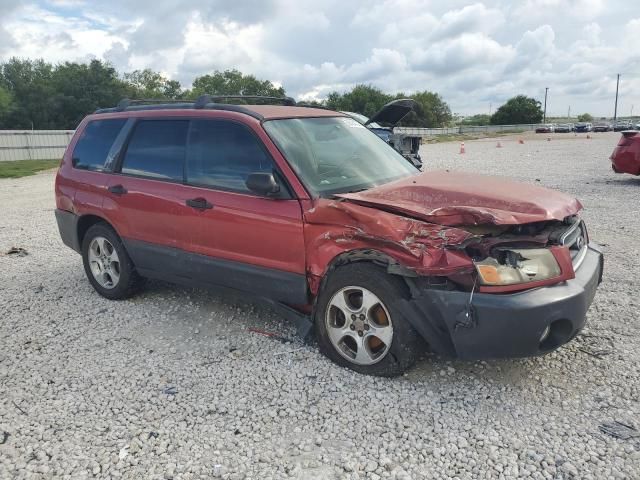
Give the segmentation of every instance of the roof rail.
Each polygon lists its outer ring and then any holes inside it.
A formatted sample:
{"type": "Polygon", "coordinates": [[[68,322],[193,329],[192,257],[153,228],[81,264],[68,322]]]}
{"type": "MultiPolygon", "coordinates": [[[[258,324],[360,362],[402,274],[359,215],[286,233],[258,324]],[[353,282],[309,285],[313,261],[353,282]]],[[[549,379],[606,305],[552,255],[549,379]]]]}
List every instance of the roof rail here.
{"type": "Polygon", "coordinates": [[[220,100],[264,100],[280,102],[285,106],[295,106],[296,102],[293,98],[289,97],[262,96],[258,95],[213,95],[205,94],[198,97],[195,101],[194,108],[201,109],[210,103],[226,103],[220,100]]]}
{"type": "Polygon", "coordinates": [[[134,99],[124,98],[119,101],[116,107],[116,111],[123,111],[130,106],[138,105],[151,104],[158,104],[181,103],[193,103],[187,100],[169,99],[134,99]]]}
{"type": "Polygon", "coordinates": [[[295,105],[299,107],[314,108],[332,111],[339,111],[337,110],[327,106],[321,105],[317,105],[309,103],[303,102],[299,102],[295,105]]]}

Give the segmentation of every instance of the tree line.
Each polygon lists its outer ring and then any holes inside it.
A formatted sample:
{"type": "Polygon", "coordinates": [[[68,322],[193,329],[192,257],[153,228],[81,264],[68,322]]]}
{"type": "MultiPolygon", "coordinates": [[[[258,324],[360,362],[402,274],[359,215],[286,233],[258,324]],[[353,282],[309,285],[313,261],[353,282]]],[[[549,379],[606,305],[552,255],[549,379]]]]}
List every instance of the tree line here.
{"type": "MultiPolygon", "coordinates": [[[[282,97],[286,95],[285,88],[235,70],[217,71],[194,78],[191,88],[183,88],[180,82],[166,78],[161,73],[147,69],[120,74],[108,63],[98,60],[93,60],[87,63],[66,62],[54,65],[45,61],[14,58],[0,65],[0,129],[74,129],[84,116],[99,108],[114,106],[123,98],[143,99],[192,100],[205,93],[217,95],[258,95],[282,97]]],[[[375,87],[367,85],[359,85],[346,93],[331,92],[325,101],[312,103],[334,109],[351,111],[371,116],[385,104],[393,99],[407,97],[404,93],[388,94],[375,87]]],[[[404,119],[403,125],[431,127],[448,125],[452,118],[450,108],[437,93],[423,91],[410,96],[418,102],[419,108],[404,119]]]]}
{"type": "MultiPolygon", "coordinates": [[[[192,100],[202,94],[223,95],[258,95],[282,97],[286,95],[285,87],[234,70],[217,71],[194,78],[191,88],[185,88],[176,80],[169,79],[158,72],[147,69],[120,74],[109,64],[100,60],[93,60],[87,63],[67,62],[54,65],[45,61],[13,58],[0,64],[0,129],[74,129],[84,116],[100,108],[114,106],[123,98],[142,99],[192,100]]],[[[346,93],[332,92],[321,102],[309,103],[337,110],[355,112],[370,117],[387,103],[395,99],[410,97],[417,101],[417,108],[403,119],[400,125],[432,128],[452,125],[452,115],[450,107],[439,94],[425,90],[406,95],[403,91],[391,95],[371,85],[357,85],[346,93]]],[[[543,118],[540,103],[534,99],[520,95],[511,99],[490,117],[479,115],[470,118],[480,122],[471,124],[503,123],[537,123],[543,118]]]]}
{"type": "Polygon", "coordinates": [[[178,81],[169,79],[150,69],[138,70],[121,75],[109,64],[95,59],[87,63],[66,62],[55,65],[39,60],[26,60],[14,58],[0,65],[0,129],[75,129],[84,116],[100,108],[115,106],[122,98],[143,99],[192,99],[204,93],[284,96],[285,90],[267,81],[262,81],[251,75],[244,75],[234,69],[196,77],[191,89],[184,89],[178,81]]]}

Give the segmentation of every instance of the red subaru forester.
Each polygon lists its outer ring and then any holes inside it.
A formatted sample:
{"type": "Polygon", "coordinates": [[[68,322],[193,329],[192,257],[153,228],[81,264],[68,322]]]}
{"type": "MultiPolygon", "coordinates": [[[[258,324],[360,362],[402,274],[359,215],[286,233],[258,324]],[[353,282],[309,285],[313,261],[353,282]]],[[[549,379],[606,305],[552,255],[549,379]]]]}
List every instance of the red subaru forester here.
{"type": "MultiPolygon", "coordinates": [[[[424,348],[446,355],[470,358],[526,356],[548,352],[569,341],[580,331],[602,275],[603,257],[597,245],[589,242],[585,226],[578,215],[582,204],[565,194],[534,186],[468,173],[420,172],[384,141],[352,118],[334,111],[296,106],[292,99],[275,99],[280,105],[243,105],[224,103],[230,98],[203,96],[194,102],[160,104],[123,100],[117,107],[100,110],[82,120],[66,152],[56,179],[56,217],[63,242],[81,254],[88,279],[98,293],[113,300],[131,296],[146,277],[199,286],[220,286],[249,293],[296,312],[314,329],[320,349],[335,362],[366,374],[397,375],[409,368],[424,348]]],[[[252,99],[258,103],[274,99],[252,99]]]]}

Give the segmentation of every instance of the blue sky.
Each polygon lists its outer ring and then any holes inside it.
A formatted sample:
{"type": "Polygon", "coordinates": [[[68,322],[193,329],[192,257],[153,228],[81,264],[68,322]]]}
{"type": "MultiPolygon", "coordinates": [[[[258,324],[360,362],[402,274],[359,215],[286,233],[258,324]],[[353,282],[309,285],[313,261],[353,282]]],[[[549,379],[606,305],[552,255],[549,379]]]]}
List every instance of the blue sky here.
{"type": "Polygon", "coordinates": [[[358,83],[369,83],[388,91],[409,93],[425,89],[439,92],[457,114],[487,113],[515,94],[525,94],[542,100],[545,87],[549,87],[548,112],[552,115],[581,112],[612,116],[617,72],[622,74],[619,109],[624,116],[633,111],[640,115],[640,53],[636,47],[640,36],[640,12],[634,2],[618,0],[491,0],[477,1],[395,0],[371,1],[313,0],[210,1],[190,0],[112,0],[106,3],[78,0],[0,1],[0,61],[15,56],[52,61],[106,59],[121,72],[150,67],[188,86],[194,77],[218,69],[236,68],[283,85],[289,94],[299,98],[324,98],[330,90],[346,90],[358,83]]]}

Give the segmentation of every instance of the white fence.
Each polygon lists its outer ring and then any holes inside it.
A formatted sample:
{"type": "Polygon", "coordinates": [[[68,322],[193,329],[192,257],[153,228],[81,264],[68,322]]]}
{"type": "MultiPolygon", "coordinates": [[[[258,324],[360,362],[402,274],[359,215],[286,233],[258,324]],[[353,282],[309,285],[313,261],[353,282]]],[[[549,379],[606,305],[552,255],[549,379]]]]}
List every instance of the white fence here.
{"type": "Polygon", "coordinates": [[[476,126],[463,126],[443,128],[429,128],[407,127],[398,127],[394,129],[395,132],[408,134],[428,136],[464,134],[479,134],[488,133],[509,132],[532,131],[540,124],[520,124],[516,125],[498,125],[476,126]]]}
{"type": "MultiPolygon", "coordinates": [[[[37,159],[60,159],[66,147],[74,134],[74,130],[0,130],[0,161],[7,161],[37,159]]],[[[462,134],[477,134],[516,131],[528,131],[535,130],[537,124],[521,124],[516,125],[465,126],[444,128],[433,128],[399,127],[394,130],[398,133],[403,133],[427,136],[462,134]]]]}
{"type": "Polygon", "coordinates": [[[0,161],[7,161],[39,159],[61,159],[65,149],[72,137],[74,132],[73,130],[0,130],[0,161]]]}

